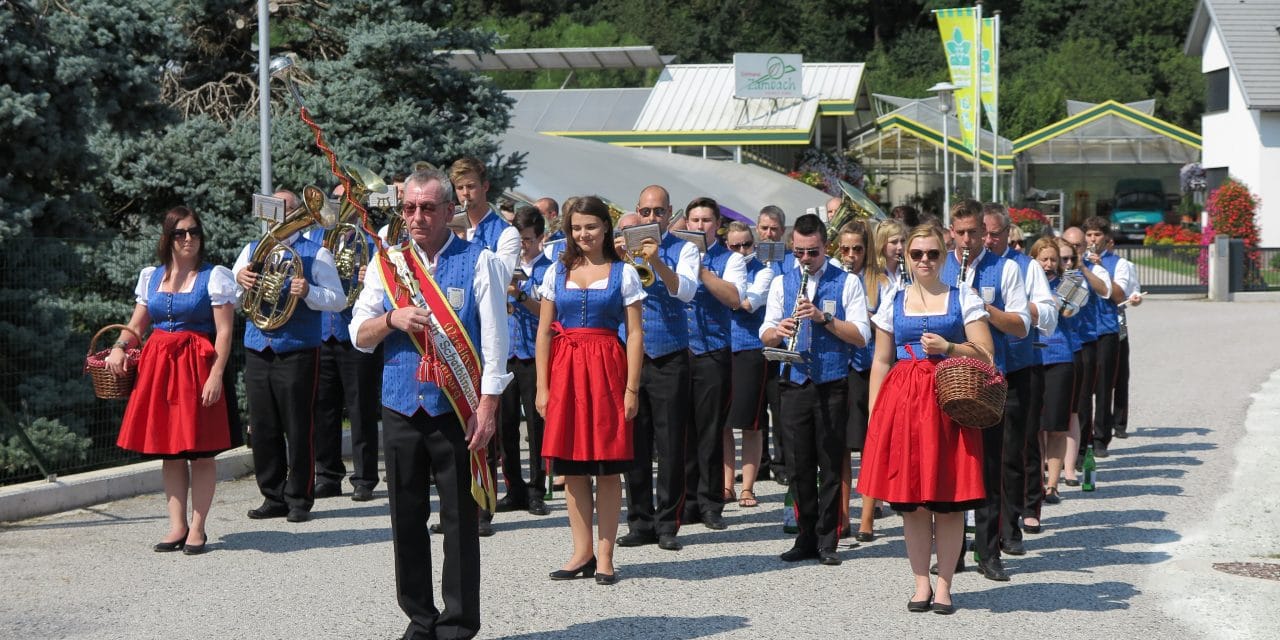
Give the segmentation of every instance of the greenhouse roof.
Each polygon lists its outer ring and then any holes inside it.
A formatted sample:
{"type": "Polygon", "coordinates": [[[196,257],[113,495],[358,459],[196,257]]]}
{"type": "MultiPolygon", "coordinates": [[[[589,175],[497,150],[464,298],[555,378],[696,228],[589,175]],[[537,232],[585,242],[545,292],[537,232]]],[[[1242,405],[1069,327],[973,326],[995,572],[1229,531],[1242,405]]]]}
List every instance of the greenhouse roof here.
{"type": "Polygon", "coordinates": [[[1129,105],[1108,101],[1078,109],[1068,109],[1076,112],[1062,120],[1013,141],[1013,151],[1035,164],[1184,164],[1199,159],[1202,141],[1199,135],[1150,115],[1154,107],[1143,102],[1129,105]]]}
{"type": "MultiPolygon", "coordinates": [[[[863,133],[850,144],[865,154],[890,152],[898,157],[914,157],[916,150],[914,144],[904,144],[902,133],[910,139],[918,139],[938,148],[944,146],[942,133],[944,114],[938,109],[939,103],[938,98],[915,99],[879,94],[874,94],[874,102],[877,110],[876,129],[863,133]]],[[[979,133],[980,163],[989,169],[992,165],[993,139],[998,147],[998,168],[1002,170],[1013,170],[1012,142],[984,129],[979,133]]],[[[959,136],[960,122],[953,112],[945,116],[948,122],[947,148],[953,153],[969,157],[972,153],[959,136]]]]}

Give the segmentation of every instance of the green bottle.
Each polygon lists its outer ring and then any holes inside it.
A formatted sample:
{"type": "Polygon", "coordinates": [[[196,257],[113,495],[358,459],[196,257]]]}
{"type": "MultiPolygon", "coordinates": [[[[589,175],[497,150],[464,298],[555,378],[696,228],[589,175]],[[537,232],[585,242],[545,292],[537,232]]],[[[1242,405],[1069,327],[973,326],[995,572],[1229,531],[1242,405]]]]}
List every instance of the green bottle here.
{"type": "Polygon", "coordinates": [[[1081,484],[1081,490],[1088,492],[1096,491],[1096,479],[1097,469],[1093,446],[1089,445],[1086,452],[1083,464],[1083,478],[1081,484]]]}
{"type": "Polygon", "coordinates": [[[799,534],[798,519],[793,494],[793,488],[789,487],[784,499],[783,529],[784,533],[791,534],[799,534]]]}

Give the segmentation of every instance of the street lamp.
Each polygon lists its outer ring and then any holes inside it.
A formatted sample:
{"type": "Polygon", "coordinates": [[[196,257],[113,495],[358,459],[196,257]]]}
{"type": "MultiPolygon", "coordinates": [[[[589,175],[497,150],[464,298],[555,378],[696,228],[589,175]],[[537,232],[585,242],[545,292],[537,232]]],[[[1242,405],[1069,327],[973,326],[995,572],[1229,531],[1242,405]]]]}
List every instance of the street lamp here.
{"type": "Polygon", "coordinates": [[[951,110],[951,101],[953,93],[958,87],[948,82],[941,82],[930,87],[929,91],[937,94],[939,101],[939,110],[942,114],[943,175],[944,181],[944,198],[942,215],[944,228],[950,228],[950,191],[951,187],[950,180],[949,155],[949,114],[951,110]]]}

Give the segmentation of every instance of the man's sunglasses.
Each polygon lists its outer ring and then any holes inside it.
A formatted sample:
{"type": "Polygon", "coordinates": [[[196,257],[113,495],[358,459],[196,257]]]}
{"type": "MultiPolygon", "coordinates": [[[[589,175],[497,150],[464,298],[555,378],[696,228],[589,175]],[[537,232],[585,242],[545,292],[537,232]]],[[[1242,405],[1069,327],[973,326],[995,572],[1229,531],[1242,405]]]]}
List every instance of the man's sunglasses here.
{"type": "Polygon", "coordinates": [[[823,250],[820,248],[794,248],[793,253],[798,257],[808,256],[815,257],[821,254],[823,250]]]}
{"type": "Polygon", "coordinates": [[[666,213],[666,208],[662,207],[646,207],[637,209],[637,213],[642,217],[660,216],[666,213]]]}

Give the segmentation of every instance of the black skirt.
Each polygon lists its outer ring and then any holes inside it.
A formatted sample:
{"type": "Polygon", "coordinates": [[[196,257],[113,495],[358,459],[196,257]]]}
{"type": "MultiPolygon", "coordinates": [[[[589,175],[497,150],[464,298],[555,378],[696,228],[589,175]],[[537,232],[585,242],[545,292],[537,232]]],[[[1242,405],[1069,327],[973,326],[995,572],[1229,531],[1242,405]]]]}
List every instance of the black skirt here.
{"type": "Polygon", "coordinates": [[[731,397],[725,425],[729,428],[755,432],[763,427],[762,417],[765,394],[765,384],[768,363],[760,350],[744,350],[732,353],[731,386],[731,397]]]}
{"type": "Polygon", "coordinates": [[[1076,404],[1077,396],[1076,378],[1074,364],[1069,362],[1044,365],[1044,381],[1043,408],[1040,422],[1042,431],[1051,432],[1066,432],[1069,427],[1070,418],[1076,404]]]}
{"type": "Polygon", "coordinates": [[[846,445],[848,449],[859,452],[863,448],[866,437],[869,413],[868,407],[869,401],[869,387],[870,369],[863,371],[851,370],[847,378],[848,387],[849,409],[846,431],[846,445]]]}
{"type": "Polygon", "coordinates": [[[585,461],[578,461],[555,458],[547,458],[551,463],[552,472],[558,476],[605,476],[622,474],[632,471],[635,466],[635,462],[631,460],[585,461]]]}

